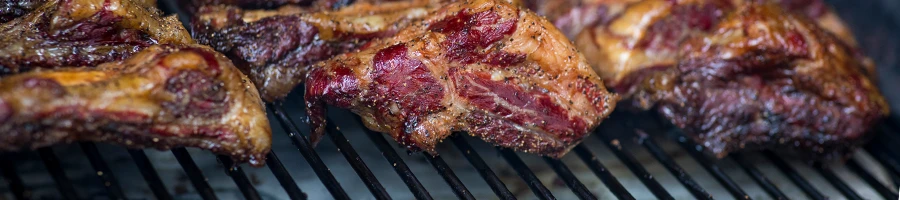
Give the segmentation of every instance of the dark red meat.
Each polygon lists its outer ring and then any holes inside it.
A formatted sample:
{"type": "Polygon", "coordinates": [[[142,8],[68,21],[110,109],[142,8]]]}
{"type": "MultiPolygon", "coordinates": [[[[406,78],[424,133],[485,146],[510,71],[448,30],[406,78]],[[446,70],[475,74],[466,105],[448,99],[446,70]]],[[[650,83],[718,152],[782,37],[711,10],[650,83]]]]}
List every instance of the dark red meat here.
{"type": "Polygon", "coordinates": [[[530,12],[506,3],[494,1],[473,1],[448,4],[421,22],[399,31],[396,36],[372,42],[368,47],[357,52],[339,55],[314,67],[307,78],[305,96],[315,141],[324,133],[325,109],[327,105],[350,109],[361,116],[369,129],[387,133],[410,149],[432,151],[435,145],[454,131],[464,131],[500,146],[537,154],[560,157],[589,134],[598,123],[609,114],[617,97],[607,92],[601,83],[569,41],[547,21],[530,12]]]}

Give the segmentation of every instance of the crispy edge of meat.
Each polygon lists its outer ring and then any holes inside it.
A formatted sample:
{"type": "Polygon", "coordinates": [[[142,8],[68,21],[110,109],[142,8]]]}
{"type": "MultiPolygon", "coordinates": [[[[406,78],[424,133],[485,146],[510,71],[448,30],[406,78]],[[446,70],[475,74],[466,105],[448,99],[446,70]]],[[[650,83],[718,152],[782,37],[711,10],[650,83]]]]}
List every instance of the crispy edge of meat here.
{"type": "Polygon", "coordinates": [[[222,55],[204,46],[193,45],[189,46],[152,46],[123,61],[105,63],[93,68],[72,68],[31,72],[5,77],[0,82],[0,129],[4,134],[0,140],[0,149],[7,151],[38,148],[55,144],[79,141],[92,141],[113,143],[132,148],[154,147],[158,149],[168,149],[178,147],[195,147],[230,156],[238,162],[248,162],[254,166],[262,166],[271,147],[271,131],[263,105],[253,84],[222,55]]]}

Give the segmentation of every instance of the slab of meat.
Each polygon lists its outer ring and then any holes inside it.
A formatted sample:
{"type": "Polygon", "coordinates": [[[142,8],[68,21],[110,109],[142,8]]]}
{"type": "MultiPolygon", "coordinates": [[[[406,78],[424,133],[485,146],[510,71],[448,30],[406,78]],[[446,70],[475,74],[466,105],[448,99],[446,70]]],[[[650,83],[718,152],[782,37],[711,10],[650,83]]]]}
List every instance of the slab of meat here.
{"type": "MultiPolygon", "coordinates": [[[[39,7],[52,0],[0,0],[0,23],[6,22],[28,13],[35,10],[39,7]]],[[[133,0],[137,3],[144,7],[150,8],[151,7],[156,7],[156,0],[133,0]]]]}
{"type": "Polygon", "coordinates": [[[51,68],[75,66],[93,66],[110,61],[121,60],[142,49],[154,44],[189,44],[193,42],[186,30],[174,17],[161,18],[158,9],[142,6],[144,1],[120,0],[47,0],[37,9],[13,20],[0,24],[0,61],[0,75],[19,73],[36,68],[51,68]]]}
{"type": "Polygon", "coordinates": [[[304,79],[309,67],[315,63],[355,49],[371,39],[391,36],[399,29],[424,16],[430,7],[439,5],[430,1],[416,0],[410,1],[375,4],[360,2],[336,11],[319,10],[315,7],[284,6],[276,10],[244,10],[236,7],[219,5],[202,7],[192,25],[195,36],[200,43],[209,45],[231,58],[240,69],[244,71],[259,88],[264,100],[270,101],[282,98],[304,79]]]}
{"type": "Polygon", "coordinates": [[[433,152],[435,145],[454,131],[464,131],[496,145],[521,151],[560,158],[590,133],[613,109],[618,96],[607,92],[600,79],[590,68],[568,39],[544,19],[527,10],[499,1],[477,0],[449,4],[432,13],[423,21],[401,30],[395,36],[371,42],[357,52],[339,55],[312,68],[307,78],[305,96],[315,142],[324,132],[326,105],[347,108],[361,116],[366,126],[373,130],[387,133],[400,143],[413,150],[421,149],[433,152]]]}
{"type": "Polygon", "coordinates": [[[249,162],[257,167],[263,165],[271,144],[270,129],[263,106],[252,83],[222,55],[204,46],[151,46],[123,61],[111,62],[92,67],[45,70],[8,76],[0,80],[0,151],[12,151],[35,148],[76,141],[92,141],[113,143],[133,148],[154,147],[160,149],[179,147],[195,147],[230,156],[239,162],[249,162]]]}
{"type": "Polygon", "coordinates": [[[799,154],[805,157],[817,159],[841,158],[866,140],[868,130],[887,114],[888,108],[872,79],[875,66],[855,48],[855,42],[842,22],[821,1],[782,0],[777,2],[755,1],[702,0],[682,1],[650,0],[630,1],[603,1],[594,6],[609,11],[575,36],[576,44],[608,86],[623,96],[630,107],[657,110],[719,158],[737,150],[766,148],[799,154]]]}

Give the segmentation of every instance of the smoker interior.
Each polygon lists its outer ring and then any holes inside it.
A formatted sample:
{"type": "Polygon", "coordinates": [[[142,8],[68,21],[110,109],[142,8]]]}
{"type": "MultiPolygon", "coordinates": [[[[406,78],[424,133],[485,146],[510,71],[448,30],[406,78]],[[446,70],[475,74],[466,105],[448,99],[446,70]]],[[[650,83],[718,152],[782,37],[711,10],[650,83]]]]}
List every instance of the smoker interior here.
{"type": "MultiPolygon", "coordinates": [[[[877,133],[872,142],[845,163],[806,163],[768,151],[735,154],[719,161],[703,155],[701,147],[683,137],[683,133],[668,127],[652,114],[636,114],[617,112],[601,125],[596,132],[560,161],[496,148],[461,133],[447,139],[438,148],[439,156],[418,152],[408,152],[384,135],[363,129],[358,118],[347,111],[332,109],[327,137],[314,149],[305,137],[309,132],[299,90],[282,102],[267,105],[273,129],[273,150],[265,168],[233,166],[230,159],[194,149],[179,148],[171,151],[133,150],[105,144],[83,143],[55,146],[34,151],[3,154],[0,158],[0,199],[331,199],[516,199],[612,199],[862,199],[898,199],[897,189],[900,184],[900,145],[900,120],[892,117],[876,129],[877,133]]],[[[892,104],[893,114],[900,110],[900,67],[897,62],[900,13],[891,12],[900,8],[900,0],[835,0],[830,2],[853,29],[864,50],[878,65],[882,91],[892,104]]],[[[160,8],[169,13],[180,13],[175,0],[160,0],[160,8]]]]}

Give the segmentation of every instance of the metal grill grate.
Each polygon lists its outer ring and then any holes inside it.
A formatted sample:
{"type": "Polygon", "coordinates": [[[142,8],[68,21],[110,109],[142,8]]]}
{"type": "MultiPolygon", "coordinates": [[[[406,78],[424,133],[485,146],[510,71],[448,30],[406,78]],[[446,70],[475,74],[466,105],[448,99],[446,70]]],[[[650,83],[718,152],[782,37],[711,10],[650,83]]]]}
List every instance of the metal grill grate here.
{"type": "MultiPolygon", "coordinates": [[[[349,195],[297,126],[306,122],[292,120],[281,103],[266,104],[270,113],[274,113],[274,120],[282,127],[328,191],[336,199],[350,199],[349,195]]],[[[375,199],[391,199],[391,196],[337,126],[329,122],[327,134],[375,199]]],[[[713,199],[711,195],[696,181],[652,138],[640,131],[632,133],[642,147],[679,181],[690,194],[699,199],[713,199]]],[[[597,132],[593,137],[599,138],[654,196],[660,199],[675,199],[670,193],[619,140],[597,132]]],[[[381,133],[364,130],[363,134],[368,136],[412,193],[416,199],[434,199],[408,166],[381,133]]],[[[678,144],[728,191],[735,199],[747,199],[751,198],[716,162],[703,155],[701,148],[676,130],[668,134],[675,135],[678,144]]],[[[497,196],[501,199],[516,199],[514,195],[506,185],[461,134],[455,134],[449,138],[497,196]]],[[[887,169],[889,175],[896,183],[900,178],[900,147],[890,144],[900,141],[893,128],[885,126],[872,143],[864,149],[887,169]]],[[[574,148],[573,152],[618,199],[636,199],[600,161],[592,151],[583,144],[574,148]]],[[[111,199],[126,199],[127,196],[94,143],[79,143],[111,199]]],[[[509,149],[498,149],[499,153],[539,199],[555,199],[553,194],[528,166],[519,155],[509,149]]],[[[175,148],[172,152],[202,199],[217,199],[216,194],[201,170],[185,148],[175,148]]],[[[77,199],[81,198],[61,166],[58,158],[50,147],[36,150],[55,182],[63,199],[77,199]]],[[[143,150],[128,150],[156,199],[173,199],[143,150]]],[[[771,151],[766,151],[762,154],[768,160],[811,199],[827,199],[825,195],[799,174],[795,168],[771,151]]],[[[434,168],[459,199],[476,199],[442,157],[420,153],[434,168]]],[[[730,157],[773,199],[788,199],[787,195],[743,154],[735,154],[730,157]]],[[[307,196],[294,180],[277,155],[273,152],[268,155],[267,166],[291,199],[305,199],[307,196]]],[[[598,199],[562,161],[548,158],[543,159],[579,199],[598,199]]],[[[854,159],[847,161],[847,167],[881,196],[887,199],[899,199],[896,191],[881,182],[868,170],[854,159]]],[[[0,162],[0,170],[16,199],[31,199],[30,192],[15,169],[11,162],[0,162]]],[[[863,199],[827,165],[815,164],[812,168],[848,199],[863,199]]],[[[231,177],[246,199],[261,199],[260,195],[240,166],[226,169],[226,175],[231,177]]],[[[178,9],[175,0],[163,0],[161,7],[171,12],[178,9]]],[[[225,166],[233,166],[233,161],[227,157],[218,156],[219,161],[225,166]]],[[[296,110],[291,112],[305,117],[305,110],[296,110]]],[[[4,156],[2,160],[7,161],[14,159],[4,156]]],[[[181,19],[188,19],[182,14],[181,19]]]]}

